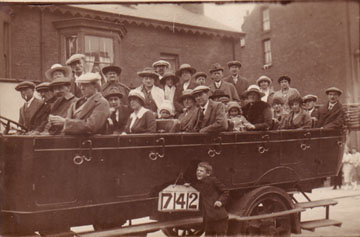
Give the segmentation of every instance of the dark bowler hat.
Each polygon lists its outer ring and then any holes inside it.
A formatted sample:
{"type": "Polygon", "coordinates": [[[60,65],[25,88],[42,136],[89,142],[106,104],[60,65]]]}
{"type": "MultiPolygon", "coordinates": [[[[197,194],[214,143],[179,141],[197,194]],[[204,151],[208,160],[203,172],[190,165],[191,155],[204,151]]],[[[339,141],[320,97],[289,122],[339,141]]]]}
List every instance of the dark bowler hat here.
{"type": "Polygon", "coordinates": [[[192,76],[196,71],[195,67],[194,69],[190,64],[182,64],[176,72],[176,76],[180,77],[182,72],[185,70],[191,71],[190,72],[192,76]]]}
{"type": "Polygon", "coordinates": [[[303,101],[304,103],[308,101],[312,101],[317,102],[318,98],[316,95],[309,94],[303,97],[303,101]]]}
{"type": "Polygon", "coordinates": [[[186,98],[190,98],[194,100],[195,100],[194,96],[192,94],[193,90],[191,89],[187,89],[183,91],[181,96],[179,97],[178,101],[181,102],[186,98]]]}
{"type": "Polygon", "coordinates": [[[340,96],[343,92],[343,91],[335,87],[331,87],[329,88],[325,91],[327,95],[329,92],[337,92],[340,96]]]}
{"type": "Polygon", "coordinates": [[[115,72],[119,75],[121,74],[122,70],[121,68],[117,66],[111,65],[112,66],[107,66],[103,68],[102,67],[102,72],[105,76],[109,71],[113,71],[115,72]]]}
{"type": "Polygon", "coordinates": [[[170,78],[173,79],[174,83],[175,84],[179,82],[179,78],[172,72],[168,72],[170,71],[166,72],[165,72],[163,77],[160,79],[160,83],[163,84],[165,84],[166,80],[166,79],[170,78]]]}
{"type": "Polygon", "coordinates": [[[204,72],[197,72],[194,74],[194,78],[197,79],[197,78],[202,76],[203,77],[207,78],[207,74],[204,72]]]}
{"type": "Polygon", "coordinates": [[[209,69],[210,75],[212,72],[219,71],[224,71],[224,68],[218,63],[216,63],[212,65],[210,71],[209,69]]]}
{"type": "Polygon", "coordinates": [[[23,89],[28,88],[36,89],[35,88],[36,85],[33,82],[29,81],[24,81],[20,83],[15,87],[15,90],[20,91],[23,89]]]}
{"type": "Polygon", "coordinates": [[[147,77],[145,76],[151,77],[155,79],[159,79],[159,75],[156,73],[152,67],[145,67],[142,71],[138,72],[137,71],[137,75],[139,75],[141,77],[147,77]]]}
{"type": "Polygon", "coordinates": [[[67,86],[71,85],[71,80],[69,78],[65,77],[59,77],[61,78],[54,79],[49,85],[50,89],[51,89],[56,86],[67,85],[69,85],[67,86]]]}
{"type": "Polygon", "coordinates": [[[200,85],[196,87],[195,87],[192,92],[191,95],[195,96],[193,95],[198,94],[204,92],[209,92],[210,90],[210,88],[208,86],[200,85]]]}
{"type": "Polygon", "coordinates": [[[40,92],[38,91],[48,90],[50,89],[49,86],[50,83],[48,82],[43,82],[41,83],[35,87],[36,91],[40,92]]]}
{"type": "Polygon", "coordinates": [[[123,95],[117,87],[113,87],[108,90],[104,92],[104,97],[108,99],[108,98],[112,96],[116,96],[120,98],[120,99],[123,98],[123,95]]]}
{"type": "Polygon", "coordinates": [[[230,98],[229,95],[225,94],[225,93],[224,91],[220,89],[216,89],[213,94],[208,98],[213,99],[224,97],[230,98]]]}
{"type": "Polygon", "coordinates": [[[278,83],[279,83],[283,80],[287,80],[290,85],[291,79],[291,78],[287,76],[281,76],[280,78],[279,76],[278,83]]]}
{"type": "Polygon", "coordinates": [[[230,69],[231,66],[235,66],[234,65],[239,67],[240,68],[242,66],[240,62],[235,60],[236,61],[229,61],[227,64],[230,69]]]}

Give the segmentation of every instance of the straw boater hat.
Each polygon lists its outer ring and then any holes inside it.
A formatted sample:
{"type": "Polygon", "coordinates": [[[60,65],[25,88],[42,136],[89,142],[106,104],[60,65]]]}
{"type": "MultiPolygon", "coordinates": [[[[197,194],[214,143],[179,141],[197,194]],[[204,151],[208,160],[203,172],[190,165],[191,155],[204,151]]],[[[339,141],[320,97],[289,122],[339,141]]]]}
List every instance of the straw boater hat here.
{"type": "Polygon", "coordinates": [[[75,54],[73,55],[66,61],[66,65],[70,65],[72,63],[76,61],[78,61],[82,59],[85,59],[85,55],[83,54],[75,54]]]}
{"type": "Polygon", "coordinates": [[[204,72],[197,72],[194,74],[194,78],[197,79],[199,77],[203,77],[207,78],[207,74],[204,72]]]}
{"type": "Polygon", "coordinates": [[[65,85],[69,86],[71,85],[71,81],[70,78],[62,77],[55,79],[49,84],[50,89],[56,86],[60,86],[65,85]]]}
{"type": "Polygon", "coordinates": [[[80,76],[81,77],[76,78],[75,82],[78,84],[83,83],[90,83],[95,82],[99,84],[101,79],[101,76],[97,73],[86,73],[80,76]]]}
{"type": "Polygon", "coordinates": [[[224,97],[228,97],[226,98],[230,99],[229,95],[227,95],[224,91],[220,89],[216,89],[213,93],[213,94],[208,98],[213,99],[224,97]]]}
{"type": "Polygon", "coordinates": [[[182,71],[186,70],[190,71],[191,75],[193,75],[196,71],[196,69],[190,66],[192,65],[189,64],[182,64],[176,72],[176,76],[180,77],[182,72],[182,71]]]}
{"type": "Polygon", "coordinates": [[[312,101],[317,102],[318,98],[316,95],[309,94],[303,97],[303,101],[304,103],[308,101],[312,101]]]}
{"type": "Polygon", "coordinates": [[[123,98],[123,95],[117,87],[113,87],[111,88],[104,93],[104,97],[108,99],[109,97],[116,96],[120,98],[120,99],[123,98]]]}
{"type": "Polygon", "coordinates": [[[194,100],[195,100],[194,96],[192,94],[193,90],[191,89],[187,89],[183,91],[181,96],[179,97],[178,101],[181,102],[186,98],[190,98],[194,100]]]}
{"type": "Polygon", "coordinates": [[[325,91],[327,95],[329,92],[337,92],[340,96],[343,92],[343,91],[335,87],[331,87],[329,88],[325,91]]]}
{"type": "Polygon", "coordinates": [[[200,93],[205,92],[209,92],[210,90],[210,88],[208,86],[200,85],[196,87],[195,87],[192,92],[191,95],[193,95],[193,96],[200,93]]]}
{"type": "Polygon", "coordinates": [[[160,80],[160,83],[164,85],[166,81],[166,79],[170,79],[169,78],[173,80],[174,84],[177,84],[179,82],[179,78],[172,72],[165,72],[163,76],[160,80]]]}
{"type": "Polygon", "coordinates": [[[260,83],[260,82],[264,81],[268,82],[269,86],[270,84],[271,86],[272,82],[271,78],[268,77],[264,75],[260,76],[256,81],[256,84],[259,85],[260,83]]]}
{"type": "Polygon", "coordinates": [[[115,72],[119,75],[121,74],[122,70],[121,68],[117,66],[111,65],[112,66],[107,66],[103,68],[101,69],[103,70],[101,70],[104,75],[110,71],[114,71],[115,72]]]}
{"type": "Polygon", "coordinates": [[[145,69],[139,72],[137,72],[137,75],[141,76],[139,77],[144,77],[146,76],[151,77],[157,80],[158,78],[159,80],[159,75],[155,72],[153,68],[149,67],[145,67],[147,68],[143,68],[145,69]]]}
{"type": "Polygon", "coordinates": [[[45,90],[50,90],[49,85],[51,83],[47,82],[43,82],[41,83],[35,87],[36,91],[39,92],[45,90]]]}
{"type": "Polygon", "coordinates": [[[132,90],[129,92],[128,99],[130,102],[131,98],[135,98],[139,99],[142,103],[142,106],[144,106],[145,102],[145,97],[143,93],[144,92],[142,92],[138,90],[134,89],[135,90],[132,90]]]}
{"type": "Polygon", "coordinates": [[[287,80],[290,85],[291,79],[291,78],[287,76],[282,76],[278,78],[278,83],[279,83],[283,80],[287,80]]]}
{"type": "Polygon", "coordinates": [[[158,66],[168,66],[166,67],[170,68],[170,63],[164,60],[159,60],[155,62],[152,64],[153,69],[154,68],[158,66]]]}
{"type": "Polygon", "coordinates": [[[15,90],[20,91],[23,89],[28,88],[30,88],[35,89],[35,85],[36,87],[35,83],[34,83],[30,81],[24,81],[20,83],[15,87],[15,90]]]}
{"type": "Polygon", "coordinates": [[[262,92],[261,93],[259,86],[255,85],[250,85],[246,91],[244,91],[242,95],[245,97],[249,96],[248,95],[248,93],[253,92],[254,92],[258,93],[260,98],[264,96],[266,94],[262,92]]]}
{"type": "Polygon", "coordinates": [[[67,67],[68,66],[63,66],[60,64],[53,64],[50,69],[45,72],[45,75],[48,80],[52,80],[52,74],[56,71],[61,71],[63,72],[65,77],[70,77],[71,73],[71,68],[67,67]]]}
{"type": "Polygon", "coordinates": [[[218,63],[216,63],[212,65],[209,71],[210,73],[210,74],[217,71],[224,71],[224,68],[218,63]]]}
{"type": "Polygon", "coordinates": [[[237,108],[241,114],[242,109],[241,111],[241,107],[238,102],[234,101],[230,101],[226,106],[226,111],[228,112],[231,110],[229,109],[236,108],[237,108]]]}
{"type": "Polygon", "coordinates": [[[235,60],[236,61],[229,61],[227,64],[230,69],[231,66],[235,66],[234,65],[239,67],[240,68],[241,67],[241,63],[240,62],[235,60]]]}

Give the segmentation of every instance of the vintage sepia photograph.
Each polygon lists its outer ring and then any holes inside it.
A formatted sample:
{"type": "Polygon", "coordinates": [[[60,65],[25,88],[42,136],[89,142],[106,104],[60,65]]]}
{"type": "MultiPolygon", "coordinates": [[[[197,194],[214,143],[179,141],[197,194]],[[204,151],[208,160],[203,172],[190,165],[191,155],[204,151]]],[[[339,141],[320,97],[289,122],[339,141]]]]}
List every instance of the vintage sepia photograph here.
{"type": "Polygon", "coordinates": [[[142,236],[155,237],[178,236],[319,236],[334,237],[360,236],[360,66],[360,2],[355,0],[325,1],[278,0],[274,1],[161,1],[20,1],[0,0],[0,237],[91,237],[142,236]]]}

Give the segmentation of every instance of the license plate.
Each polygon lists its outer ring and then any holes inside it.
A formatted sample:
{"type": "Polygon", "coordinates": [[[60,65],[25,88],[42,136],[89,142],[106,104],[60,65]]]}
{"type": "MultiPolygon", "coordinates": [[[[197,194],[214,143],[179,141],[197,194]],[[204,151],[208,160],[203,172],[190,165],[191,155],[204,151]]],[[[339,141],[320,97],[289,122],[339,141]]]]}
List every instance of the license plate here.
{"type": "Polygon", "coordinates": [[[199,209],[199,203],[200,195],[198,191],[194,190],[189,191],[185,190],[178,191],[174,190],[168,191],[165,188],[163,191],[159,193],[159,197],[158,210],[162,212],[191,211],[198,211],[199,209]]]}

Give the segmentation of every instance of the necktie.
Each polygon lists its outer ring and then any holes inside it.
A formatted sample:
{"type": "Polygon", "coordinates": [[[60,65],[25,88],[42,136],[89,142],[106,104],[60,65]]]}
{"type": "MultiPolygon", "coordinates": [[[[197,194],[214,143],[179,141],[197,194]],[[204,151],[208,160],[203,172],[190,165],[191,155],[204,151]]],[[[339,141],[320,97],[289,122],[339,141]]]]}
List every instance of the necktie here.
{"type": "Polygon", "coordinates": [[[331,110],[333,108],[334,104],[329,103],[328,111],[329,110],[331,110]]]}

